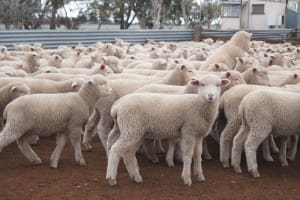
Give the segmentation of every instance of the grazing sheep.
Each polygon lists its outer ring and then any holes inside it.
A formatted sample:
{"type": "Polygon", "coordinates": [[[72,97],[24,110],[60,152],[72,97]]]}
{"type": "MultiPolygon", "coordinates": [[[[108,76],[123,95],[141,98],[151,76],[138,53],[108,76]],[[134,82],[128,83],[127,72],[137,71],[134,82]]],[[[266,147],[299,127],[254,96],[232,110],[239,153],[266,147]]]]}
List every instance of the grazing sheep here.
{"type": "Polygon", "coordinates": [[[263,140],[271,134],[281,136],[290,136],[299,134],[300,126],[300,108],[299,104],[300,98],[300,93],[266,90],[262,90],[253,92],[245,97],[242,101],[239,110],[239,112],[242,117],[242,125],[233,141],[232,158],[232,165],[236,172],[241,172],[240,163],[243,146],[245,146],[246,158],[249,172],[251,172],[252,176],[256,178],[261,176],[260,175],[257,168],[256,153],[258,147],[263,140]]]}
{"type": "Polygon", "coordinates": [[[180,137],[181,148],[183,153],[183,161],[184,165],[182,175],[183,180],[185,184],[190,186],[192,184],[190,172],[192,158],[194,158],[194,171],[198,181],[204,181],[205,179],[202,171],[201,156],[203,139],[209,132],[217,115],[221,87],[228,84],[229,80],[220,78],[213,75],[208,75],[199,79],[191,82],[198,87],[198,94],[175,95],[157,94],[148,94],[144,93],[127,95],[114,104],[111,111],[115,124],[109,136],[108,147],[109,152],[106,178],[111,186],[117,183],[116,179],[118,166],[120,159],[123,158],[126,167],[131,178],[138,183],[142,182],[135,154],[141,143],[144,138],[158,139],[180,137]]]}
{"type": "Polygon", "coordinates": [[[34,164],[41,164],[41,160],[31,148],[28,142],[31,135],[46,136],[57,134],[57,145],[51,156],[51,167],[57,168],[60,155],[67,141],[68,136],[74,148],[76,162],[80,165],[86,165],[82,155],[80,140],[81,140],[82,128],[86,122],[95,104],[98,99],[111,93],[111,89],[106,80],[102,75],[97,75],[99,76],[87,81],[77,93],[43,94],[25,95],[8,104],[4,112],[5,125],[3,130],[0,134],[0,151],[12,142],[16,141],[20,150],[29,161],[34,164]]]}

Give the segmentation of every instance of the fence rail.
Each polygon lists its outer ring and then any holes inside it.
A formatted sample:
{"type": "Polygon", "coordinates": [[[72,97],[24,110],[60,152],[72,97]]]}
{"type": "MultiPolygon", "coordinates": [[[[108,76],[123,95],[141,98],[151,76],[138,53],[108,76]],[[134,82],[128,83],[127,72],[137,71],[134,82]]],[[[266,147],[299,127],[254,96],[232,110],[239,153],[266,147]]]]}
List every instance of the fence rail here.
{"type": "Polygon", "coordinates": [[[67,31],[47,30],[48,31],[40,30],[35,31],[0,31],[0,45],[4,45],[8,47],[8,49],[14,49],[14,44],[27,43],[33,44],[34,43],[43,43],[45,48],[55,48],[60,45],[75,46],[78,42],[82,42],[83,44],[88,45],[95,43],[99,41],[106,42],[114,42],[115,38],[119,38],[131,43],[145,43],[148,39],[152,39],[156,41],[173,41],[177,42],[182,41],[190,41],[194,39],[194,30],[109,30],[93,31],[71,30],[67,31]]]}
{"type": "MultiPolygon", "coordinates": [[[[289,41],[291,32],[294,30],[290,29],[279,29],[259,30],[254,30],[247,29],[243,30],[252,33],[252,40],[260,40],[273,43],[279,43],[289,41]]],[[[227,40],[236,32],[241,30],[202,30],[201,32],[200,39],[208,38],[212,38],[218,40],[227,40]]]]}

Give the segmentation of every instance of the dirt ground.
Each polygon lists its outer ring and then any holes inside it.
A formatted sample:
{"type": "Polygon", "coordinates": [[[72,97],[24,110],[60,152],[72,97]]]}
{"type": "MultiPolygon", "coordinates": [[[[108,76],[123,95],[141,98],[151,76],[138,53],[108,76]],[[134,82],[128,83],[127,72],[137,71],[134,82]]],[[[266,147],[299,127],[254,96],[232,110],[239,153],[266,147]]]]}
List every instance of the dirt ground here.
{"type": "Polygon", "coordinates": [[[181,179],[181,170],[182,168],[180,164],[173,168],[168,168],[164,161],[164,156],[160,155],[160,164],[152,164],[142,156],[138,156],[138,160],[144,183],[139,185],[134,183],[129,179],[128,174],[122,163],[118,171],[118,185],[114,187],[109,187],[105,179],[106,165],[106,159],[103,149],[98,140],[94,140],[94,148],[93,152],[85,152],[84,156],[87,163],[87,167],[82,167],[75,165],[72,148],[70,144],[66,146],[59,164],[59,168],[55,170],[49,167],[49,158],[54,148],[55,142],[54,138],[43,138],[34,149],[43,161],[43,164],[39,166],[32,166],[17,149],[16,144],[11,145],[3,150],[0,154],[0,200],[15,199],[42,199],[79,200],[92,199],[137,199],[141,200],[146,199],[162,199],[166,200],[171,199],[281,199],[300,199],[300,156],[286,168],[280,167],[279,162],[271,163],[264,162],[259,156],[259,167],[262,177],[259,179],[253,179],[246,171],[245,161],[243,159],[243,166],[244,172],[241,174],[236,174],[230,169],[223,169],[221,165],[218,161],[218,147],[212,140],[208,144],[215,159],[203,162],[203,166],[204,174],[207,180],[203,183],[197,183],[195,178],[191,187],[183,186],[181,179]]]}

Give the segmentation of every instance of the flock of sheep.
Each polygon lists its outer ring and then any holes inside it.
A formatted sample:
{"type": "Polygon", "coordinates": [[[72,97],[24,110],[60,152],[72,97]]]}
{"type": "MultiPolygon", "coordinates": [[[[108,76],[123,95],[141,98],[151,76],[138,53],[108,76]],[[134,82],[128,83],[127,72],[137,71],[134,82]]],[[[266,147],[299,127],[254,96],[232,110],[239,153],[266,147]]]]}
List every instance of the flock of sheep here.
{"type": "Polygon", "coordinates": [[[61,46],[56,49],[43,49],[41,44],[26,45],[16,45],[14,51],[8,51],[5,46],[0,46],[0,111],[1,115],[0,152],[8,145],[16,141],[19,149],[32,164],[41,164],[41,160],[29,145],[38,142],[38,137],[56,135],[56,146],[50,157],[51,167],[57,168],[61,153],[69,139],[74,149],[75,161],[80,165],[85,165],[81,147],[86,151],[92,150],[91,141],[98,134],[108,158],[106,178],[111,186],[117,183],[117,171],[121,157],[131,178],[139,184],[143,181],[139,171],[136,153],[142,153],[154,163],[159,162],[157,152],[164,152],[161,140],[166,140],[168,144],[166,159],[168,166],[174,166],[174,159],[183,163],[182,177],[184,184],[191,186],[191,167],[192,163],[197,181],[206,181],[203,174],[201,154],[206,159],[211,159],[206,139],[209,134],[220,144],[220,160],[224,167],[232,166],[236,172],[240,172],[241,153],[245,151],[248,169],[254,177],[260,177],[256,157],[258,147],[262,143],[264,160],[273,161],[272,153],[279,153],[279,159],[283,167],[288,165],[287,159],[294,160],[297,152],[298,135],[300,127],[300,49],[288,43],[280,44],[269,44],[262,41],[251,41],[251,34],[240,30],[226,43],[209,39],[198,42],[185,42],[173,43],[149,41],[143,45],[131,45],[117,38],[114,44],[100,42],[87,47],[81,44],[73,48],[61,46]]]}

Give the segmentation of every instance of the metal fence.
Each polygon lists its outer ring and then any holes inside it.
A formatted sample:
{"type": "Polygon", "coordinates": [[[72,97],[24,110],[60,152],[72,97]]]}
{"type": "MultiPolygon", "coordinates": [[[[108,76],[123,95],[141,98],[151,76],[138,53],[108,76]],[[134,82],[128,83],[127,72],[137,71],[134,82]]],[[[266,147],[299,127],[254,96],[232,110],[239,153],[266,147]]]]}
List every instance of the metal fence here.
{"type": "MultiPolygon", "coordinates": [[[[277,43],[278,42],[286,42],[289,38],[290,34],[292,31],[292,29],[277,29],[257,30],[253,30],[247,29],[243,31],[246,31],[252,33],[252,40],[260,40],[264,41],[277,43]]],[[[211,38],[221,40],[227,40],[236,32],[241,30],[202,30],[200,37],[200,39],[209,38],[211,38]]]]}
{"type": "Polygon", "coordinates": [[[104,42],[114,42],[116,37],[122,39],[127,42],[132,43],[145,43],[148,39],[152,39],[156,41],[189,41],[193,40],[194,36],[194,30],[106,30],[94,31],[72,30],[65,31],[49,30],[37,30],[33,31],[0,31],[0,45],[4,45],[8,47],[8,49],[13,49],[15,44],[25,43],[29,44],[38,43],[42,43],[45,48],[55,48],[60,45],[75,46],[78,42],[82,42],[83,44],[88,45],[95,43],[99,41],[104,42]]]}

